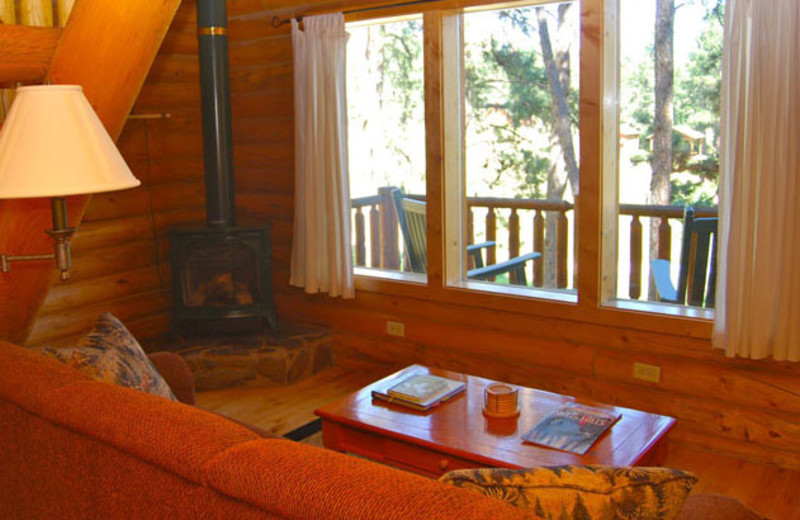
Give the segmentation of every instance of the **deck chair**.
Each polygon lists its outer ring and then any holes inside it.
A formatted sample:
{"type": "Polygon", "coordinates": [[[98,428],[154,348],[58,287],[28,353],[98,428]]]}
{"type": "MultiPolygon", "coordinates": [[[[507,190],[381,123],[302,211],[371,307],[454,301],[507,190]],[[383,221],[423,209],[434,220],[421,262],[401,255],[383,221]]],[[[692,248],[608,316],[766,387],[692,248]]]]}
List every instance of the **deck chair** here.
{"type": "Polygon", "coordinates": [[[651,261],[651,268],[660,301],[692,306],[713,308],[715,304],[717,232],[718,218],[695,218],[695,210],[691,206],[685,209],[683,236],[677,289],[672,283],[670,276],[670,261],[660,259],[651,261]]]}
{"type": "MultiPolygon", "coordinates": [[[[406,253],[412,272],[426,273],[427,267],[426,202],[406,197],[400,189],[394,189],[392,195],[405,246],[406,253]]],[[[541,257],[540,253],[534,252],[519,256],[506,261],[490,265],[484,265],[482,250],[495,245],[495,242],[490,241],[477,244],[467,245],[467,252],[474,262],[475,268],[467,270],[467,278],[477,280],[491,280],[496,276],[508,273],[510,282],[519,285],[527,285],[525,269],[526,262],[541,257]]]]}

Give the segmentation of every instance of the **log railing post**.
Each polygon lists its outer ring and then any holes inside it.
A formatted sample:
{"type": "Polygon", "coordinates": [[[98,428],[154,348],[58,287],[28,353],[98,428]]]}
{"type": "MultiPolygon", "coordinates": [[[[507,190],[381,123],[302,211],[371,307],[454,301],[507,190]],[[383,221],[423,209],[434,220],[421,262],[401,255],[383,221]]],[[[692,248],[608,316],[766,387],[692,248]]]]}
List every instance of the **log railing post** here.
{"type": "Polygon", "coordinates": [[[380,242],[380,214],[377,205],[370,205],[370,267],[380,267],[380,259],[381,255],[380,242]]]}
{"type": "MultiPolygon", "coordinates": [[[[508,230],[509,258],[513,258],[519,256],[520,250],[520,227],[519,216],[516,208],[512,208],[508,224],[508,230]]],[[[516,273],[511,272],[509,281],[512,283],[517,283],[517,278],[516,273]]]]}
{"type": "Polygon", "coordinates": [[[658,231],[658,258],[661,259],[670,260],[671,256],[671,228],[668,217],[661,216],[658,231]]]}
{"type": "Polygon", "coordinates": [[[534,281],[533,283],[535,287],[542,287],[544,284],[544,271],[545,265],[544,261],[545,255],[545,221],[542,210],[536,210],[533,225],[533,237],[534,251],[538,252],[542,255],[534,261],[534,281]]]}
{"type": "MultiPolygon", "coordinates": [[[[467,228],[466,235],[466,241],[467,245],[474,244],[474,217],[473,210],[472,206],[468,205],[466,215],[466,224],[467,228]]],[[[472,269],[476,267],[474,257],[471,255],[467,255],[467,269],[472,269]]]]}
{"type": "Polygon", "coordinates": [[[641,294],[642,268],[642,225],[638,215],[633,215],[630,227],[630,268],[629,297],[632,299],[638,299],[641,294]]]}
{"type": "Polygon", "coordinates": [[[356,208],[355,221],[355,266],[366,266],[365,233],[365,219],[361,207],[356,208]]]}
{"type": "MultiPolygon", "coordinates": [[[[496,226],[497,226],[495,209],[493,206],[489,206],[485,220],[486,238],[487,241],[492,241],[496,242],[497,238],[496,231],[496,226]]],[[[486,254],[486,265],[496,264],[496,246],[487,248],[486,254]]]]}
{"type": "Polygon", "coordinates": [[[568,221],[564,210],[558,211],[557,224],[557,273],[556,278],[557,288],[566,288],[568,279],[567,259],[568,257],[568,221]]]}
{"type": "Polygon", "coordinates": [[[393,187],[380,187],[378,192],[381,199],[379,213],[380,211],[380,267],[387,269],[392,269],[397,270],[400,266],[400,261],[398,243],[398,222],[393,200],[392,193],[393,187]]]}

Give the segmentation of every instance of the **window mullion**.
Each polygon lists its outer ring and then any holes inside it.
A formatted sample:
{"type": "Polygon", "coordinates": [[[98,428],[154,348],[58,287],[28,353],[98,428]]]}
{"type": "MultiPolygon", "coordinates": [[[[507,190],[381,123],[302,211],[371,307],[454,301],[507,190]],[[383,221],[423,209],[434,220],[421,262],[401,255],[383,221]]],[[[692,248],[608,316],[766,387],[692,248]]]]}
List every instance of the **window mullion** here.
{"type": "Polygon", "coordinates": [[[444,161],[443,90],[442,15],[440,11],[425,12],[423,19],[424,67],[425,138],[426,148],[426,180],[427,202],[426,210],[427,230],[427,265],[428,287],[440,289],[443,285],[444,260],[443,247],[443,225],[444,161]]]}
{"type": "Polygon", "coordinates": [[[578,243],[578,305],[589,312],[598,307],[601,296],[601,277],[602,191],[602,161],[603,121],[601,108],[603,104],[603,73],[605,32],[603,0],[584,0],[582,4],[580,58],[580,194],[576,198],[576,239],[578,243]]]}

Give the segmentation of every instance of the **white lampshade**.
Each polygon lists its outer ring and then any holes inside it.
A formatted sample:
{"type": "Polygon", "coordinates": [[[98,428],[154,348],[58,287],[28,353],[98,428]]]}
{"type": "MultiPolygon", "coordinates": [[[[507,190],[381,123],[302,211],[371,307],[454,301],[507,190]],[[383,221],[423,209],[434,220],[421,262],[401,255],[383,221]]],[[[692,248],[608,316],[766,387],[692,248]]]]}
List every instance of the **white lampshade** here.
{"type": "Polygon", "coordinates": [[[140,186],[140,181],[135,178],[83,93],[82,87],[74,84],[18,87],[14,101],[0,132],[0,198],[59,197],[78,194],[87,194],[125,189],[140,186]]]}

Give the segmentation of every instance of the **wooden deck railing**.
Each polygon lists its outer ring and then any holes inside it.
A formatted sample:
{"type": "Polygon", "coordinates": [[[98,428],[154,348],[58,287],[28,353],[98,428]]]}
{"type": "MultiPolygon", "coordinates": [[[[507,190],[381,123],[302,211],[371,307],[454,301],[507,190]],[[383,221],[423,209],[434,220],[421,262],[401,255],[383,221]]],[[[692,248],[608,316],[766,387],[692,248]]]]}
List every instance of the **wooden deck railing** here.
{"type": "MultiPolygon", "coordinates": [[[[467,233],[469,243],[475,243],[476,229],[483,233],[482,239],[502,244],[510,258],[529,251],[541,252],[543,256],[533,262],[531,283],[534,287],[573,288],[569,275],[570,241],[575,220],[567,215],[575,209],[572,203],[560,200],[467,197],[467,233]],[[498,227],[506,227],[506,236],[498,236],[498,227]],[[556,237],[546,240],[548,226],[556,237]],[[483,214],[482,222],[476,222],[477,213],[483,214]],[[529,230],[529,234],[523,239],[523,230],[529,230]],[[545,269],[552,270],[552,274],[548,277],[545,269]],[[505,225],[497,226],[499,221],[506,221],[505,225]]],[[[352,199],[355,266],[398,270],[403,267],[399,228],[391,194],[392,187],[380,188],[377,195],[352,199]]],[[[642,277],[648,257],[645,248],[650,246],[643,242],[643,222],[658,218],[658,258],[671,259],[672,243],[672,226],[683,221],[683,206],[660,206],[621,204],[619,211],[621,227],[623,217],[630,218],[628,298],[639,300],[642,296],[642,277]]],[[[698,217],[716,216],[717,208],[696,208],[698,217]]],[[[506,259],[497,259],[497,247],[487,249],[487,264],[506,259]]],[[[410,196],[423,200],[424,196],[410,196]]]]}

